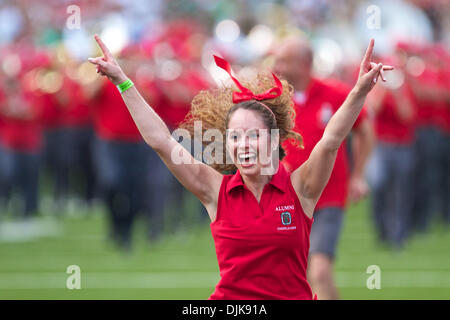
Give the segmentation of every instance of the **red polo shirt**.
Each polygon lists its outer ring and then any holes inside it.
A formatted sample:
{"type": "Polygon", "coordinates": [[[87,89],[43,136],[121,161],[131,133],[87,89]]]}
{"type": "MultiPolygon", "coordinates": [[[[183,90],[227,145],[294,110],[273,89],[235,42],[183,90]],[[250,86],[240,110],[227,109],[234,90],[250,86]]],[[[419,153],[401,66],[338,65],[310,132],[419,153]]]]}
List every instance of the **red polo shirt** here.
{"type": "Polygon", "coordinates": [[[93,105],[94,107],[94,126],[96,134],[101,138],[107,140],[115,140],[131,142],[136,142],[141,141],[142,138],[116,86],[109,81],[105,81],[93,105]]]}
{"type": "MultiPolygon", "coordinates": [[[[300,149],[294,146],[290,141],[286,141],[283,145],[286,152],[286,156],[283,161],[291,172],[296,169],[308,159],[313,149],[322,137],[325,127],[332,116],[342,104],[350,91],[349,87],[334,80],[329,82],[313,78],[304,93],[296,92],[294,96],[295,109],[296,113],[295,124],[294,130],[300,133],[303,137],[304,149],[300,149]]],[[[345,143],[343,143],[339,149],[332,174],[316,206],[316,210],[326,207],[334,207],[345,208],[348,190],[349,173],[347,152],[345,143]]],[[[354,128],[359,126],[368,115],[364,107],[356,121],[354,128]]]]}
{"type": "Polygon", "coordinates": [[[309,239],[312,221],[303,211],[296,193],[291,184],[290,175],[281,164],[278,170],[269,183],[265,185],[259,204],[251,191],[245,186],[239,171],[232,175],[224,175],[220,189],[216,220],[210,224],[214,240],[221,278],[210,299],[229,299],[233,300],[250,299],[303,299],[312,299],[312,292],[306,278],[307,262],[309,247],[309,239]]]}

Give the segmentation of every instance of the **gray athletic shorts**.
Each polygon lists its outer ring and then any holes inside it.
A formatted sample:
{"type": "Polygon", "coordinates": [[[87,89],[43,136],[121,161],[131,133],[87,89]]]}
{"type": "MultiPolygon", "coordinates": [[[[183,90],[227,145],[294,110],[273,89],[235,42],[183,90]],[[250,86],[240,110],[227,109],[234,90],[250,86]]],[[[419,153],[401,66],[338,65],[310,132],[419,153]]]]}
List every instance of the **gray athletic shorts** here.
{"type": "Polygon", "coordinates": [[[310,246],[309,255],[320,253],[327,255],[334,259],[343,220],[343,209],[335,207],[328,207],[316,211],[313,216],[314,220],[311,230],[310,239],[310,246]]]}

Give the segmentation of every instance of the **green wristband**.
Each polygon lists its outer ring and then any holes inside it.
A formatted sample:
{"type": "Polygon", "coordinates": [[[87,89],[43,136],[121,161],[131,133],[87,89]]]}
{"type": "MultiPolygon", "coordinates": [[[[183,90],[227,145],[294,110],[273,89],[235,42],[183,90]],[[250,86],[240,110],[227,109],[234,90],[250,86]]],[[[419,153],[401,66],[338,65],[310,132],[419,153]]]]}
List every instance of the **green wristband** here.
{"type": "Polygon", "coordinates": [[[117,86],[118,90],[119,88],[120,93],[122,93],[129,89],[130,88],[134,86],[134,83],[129,79],[127,79],[127,80],[118,85],[117,86]]]}

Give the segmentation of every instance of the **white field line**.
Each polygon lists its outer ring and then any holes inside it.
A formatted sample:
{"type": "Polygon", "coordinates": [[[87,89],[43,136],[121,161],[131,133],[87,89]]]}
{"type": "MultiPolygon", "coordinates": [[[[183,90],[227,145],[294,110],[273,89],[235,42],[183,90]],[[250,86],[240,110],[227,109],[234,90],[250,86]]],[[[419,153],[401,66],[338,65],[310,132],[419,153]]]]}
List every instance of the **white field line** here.
{"type": "MultiPolygon", "coordinates": [[[[217,272],[152,272],[148,273],[132,272],[84,272],[81,270],[81,288],[102,289],[141,288],[205,288],[214,287],[220,278],[217,272]]],[[[43,272],[41,273],[0,273],[0,289],[57,289],[66,288],[66,281],[70,274],[51,272],[43,272]]]]}
{"type": "MultiPolygon", "coordinates": [[[[199,288],[212,288],[218,283],[219,275],[215,272],[150,272],[146,273],[136,272],[85,272],[81,271],[81,289],[128,289],[199,288]]],[[[438,271],[381,271],[381,289],[386,288],[450,288],[450,272],[438,271]]],[[[0,273],[0,290],[33,289],[66,289],[66,279],[70,276],[63,272],[39,272],[35,273],[0,273]]],[[[336,277],[337,286],[341,288],[366,288],[366,281],[370,275],[363,272],[337,272],[336,277]]]]}

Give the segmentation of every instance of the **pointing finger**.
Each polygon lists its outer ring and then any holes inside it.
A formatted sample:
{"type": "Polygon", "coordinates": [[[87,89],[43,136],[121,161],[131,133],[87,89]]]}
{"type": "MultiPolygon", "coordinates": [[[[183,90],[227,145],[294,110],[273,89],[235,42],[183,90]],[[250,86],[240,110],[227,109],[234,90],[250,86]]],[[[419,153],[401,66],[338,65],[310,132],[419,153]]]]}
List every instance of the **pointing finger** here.
{"type": "Polygon", "coordinates": [[[363,65],[366,65],[370,63],[374,46],[374,39],[371,39],[369,44],[362,62],[363,65]]]}
{"type": "Polygon", "coordinates": [[[94,37],[96,41],[100,47],[105,57],[109,59],[112,59],[113,57],[110,51],[109,50],[98,35],[96,34],[94,37]]]}

